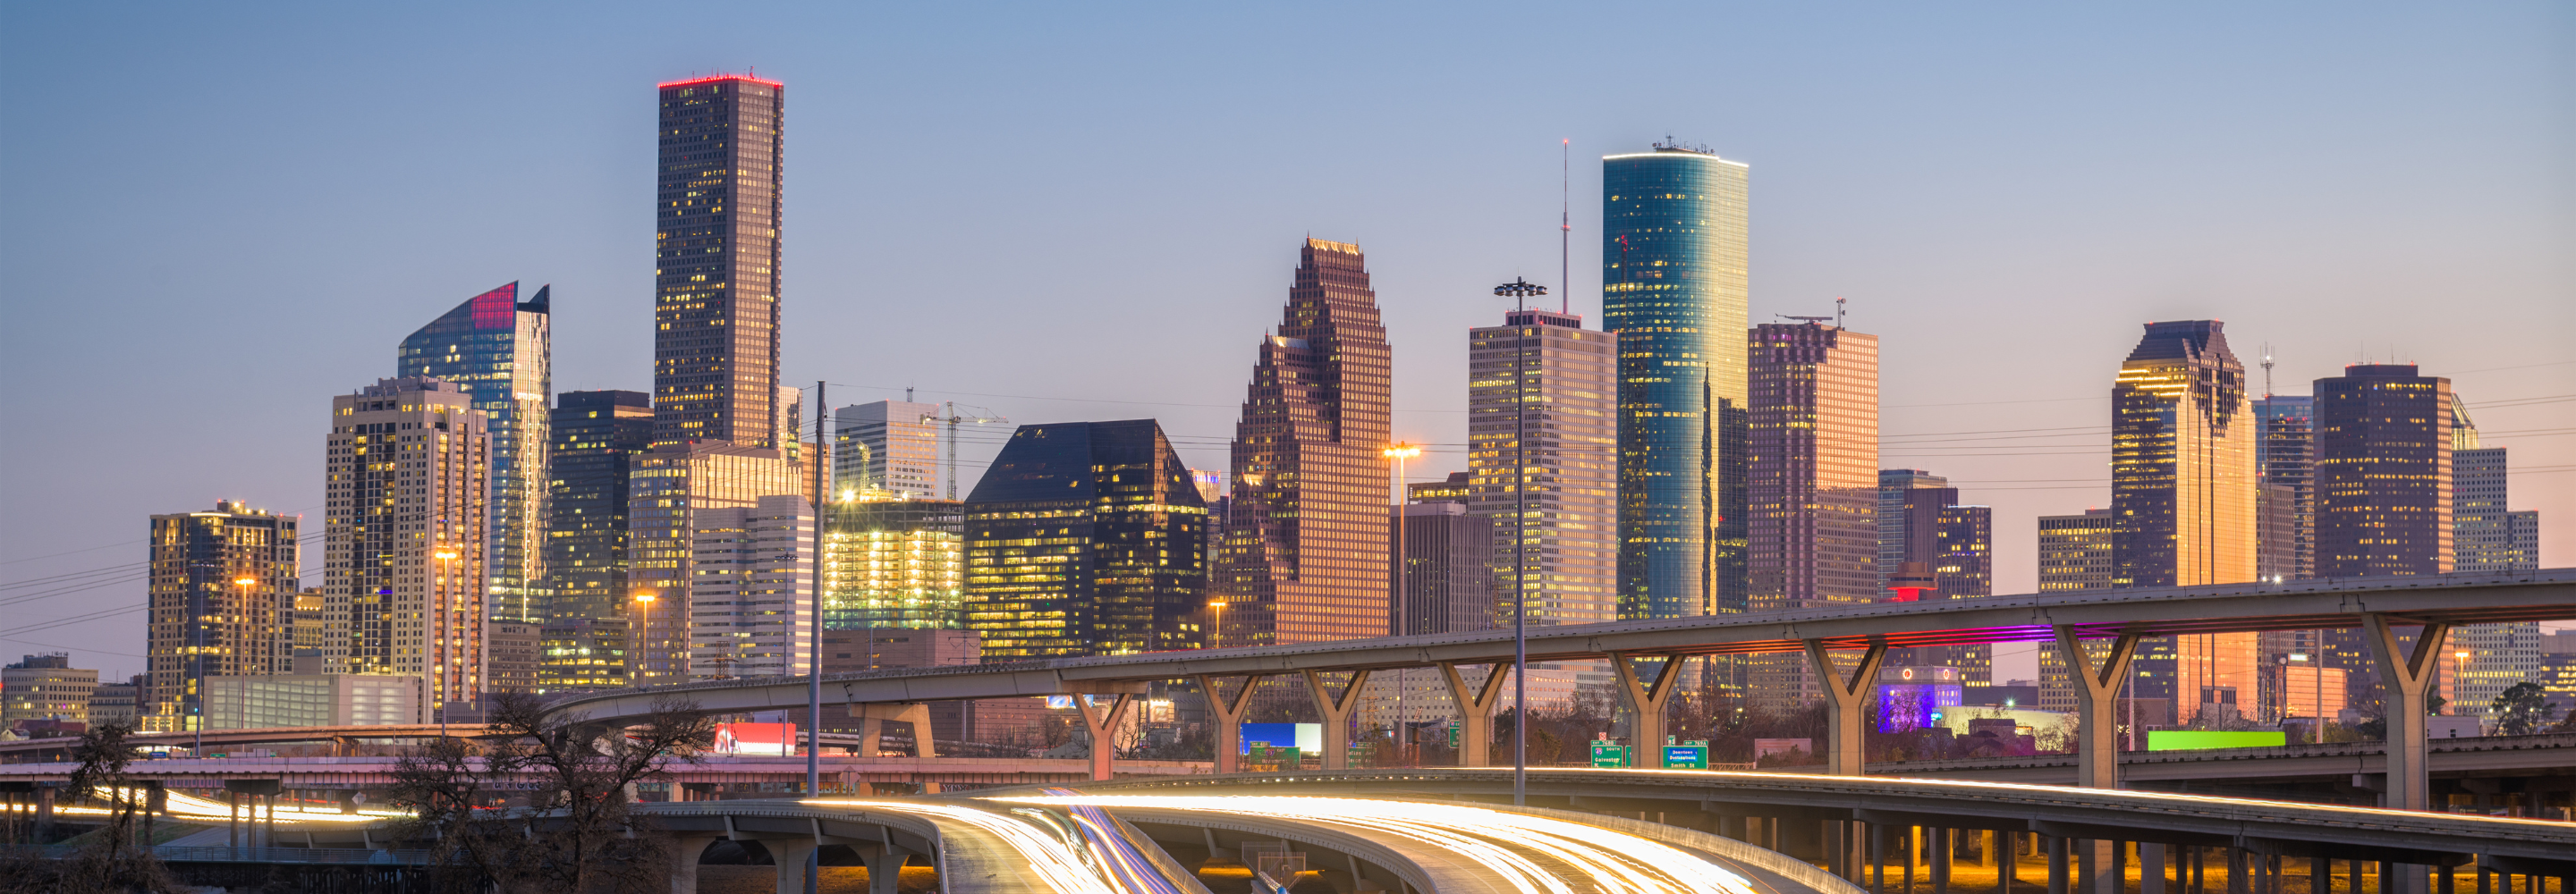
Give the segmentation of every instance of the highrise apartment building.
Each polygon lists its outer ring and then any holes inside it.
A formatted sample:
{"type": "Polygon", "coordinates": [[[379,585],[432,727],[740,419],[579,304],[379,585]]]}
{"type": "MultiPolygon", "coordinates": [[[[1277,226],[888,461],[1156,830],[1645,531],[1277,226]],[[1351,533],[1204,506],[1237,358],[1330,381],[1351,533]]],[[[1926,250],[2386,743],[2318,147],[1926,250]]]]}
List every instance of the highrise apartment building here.
{"type": "Polygon", "coordinates": [[[2252,403],[2260,425],[2256,456],[2256,470],[2264,488],[2263,525],[2259,543],[2257,580],[2303,580],[2314,576],[2315,555],[2313,399],[2307,396],[2268,395],[2252,403]]]}
{"type": "Polygon", "coordinates": [[[940,479],[938,461],[938,405],[892,400],[839,408],[831,419],[833,451],[832,500],[836,503],[859,499],[876,499],[870,493],[881,490],[898,499],[928,499],[934,497],[940,479]]]}
{"type": "Polygon", "coordinates": [[[1469,329],[1469,512],[1492,520],[1494,584],[1502,601],[1491,613],[1508,625],[1516,587],[1534,625],[1603,623],[1617,619],[1616,335],[1582,329],[1580,317],[1548,311],[1508,311],[1504,325],[1469,329]]]}
{"type": "MultiPolygon", "coordinates": [[[[1154,419],[1020,426],[965,502],[966,550],[964,626],[980,634],[983,659],[997,661],[1076,655],[1109,655],[1205,647],[1207,575],[1203,564],[1204,508],[1190,475],[1154,419]]],[[[1382,636],[1386,622],[1385,579],[1379,579],[1375,615],[1358,620],[1382,636]]],[[[1382,539],[1371,552],[1382,575],[1386,567],[1382,539]]]]}
{"type": "Polygon", "coordinates": [[[518,301],[519,283],[513,282],[469,299],[405,338],[398,348],[397,377],[435,377],[464,391],[489,421],[492,441],[485,606],[494,620],[541,621],[548,614],[551,589],[545,563],[548,523],[551,380],[550,375],[550,287],[542,287],[527,302],[518,301]]]}
{"type": "Polygon", "coordinates": [[[200,727],[204,713],[202,681],[210,677],[288,672],[293,654],[291,615],[299,586],[300,516],[285,516],[249,508],[234,501],[218,501],[211,511],[152,515],[149,524],[147,691],[141,697],[146,731],[179,731],[200,727]]]}
{"type": "Polygon", "coordinates": [[[778,433],[785,427],[779,405],[781,168],[783,133],[783,84],[745,76],[717,76],[661,84],[656,239],[655,445],[695,440],[729,442],[745,448],[779,448],[778,433]]]}
{"type": "Polygon", "coordinates": [[[388,379],[333,399],[333,423],[327,442],[324,672],[398,674],[422,677],[424,697],[433,712],[478,705],[485,672],[482,636],[489,613],[485,588],[493,443],[488,417],[462,387],[433,377],[388,379]]]}
{"type": "Polygon", "coordinates": [[[1744,611],[1746,603],[1746,444],[1748,371],[1745,340],[1749,309],[1747,165],[1683,147],[1659,144],[1651,151],[1603,158],[1603,326],[1620,336],[1619,397],[1619,594],[1621,618],[1664,618],[1744,611]]]}
{"type": "MultiPolygon", "coordinates": [[[[1757,325],[1748,334],[1750,377],[1746,476],[1748,611],[1775,611],[1872,602],[1879,597],[1877,337],[1810,323],[1757,325]]],[[[1747,663],[1749,695],[1757,710],[1794,712],[1822,691],[1803,655],[1760,655],[1747,663]]]]}
{"type": "MultiPolygon", "coordinates": [[[[1281,645],[1384,635],[1389,618],[1388,471],[1381,453],[1390,438],[1391,357],[1363,255],[1358,245],[1307,238],[1279,327],[1262,340],[1231,450],[1232,498],[1212,594],[1223,603],[1224,642],[1230,645],[1281,645]]],[[[987,632],[986,652],[993,655],[994,636],[987,632]]]]}
{"type": "Polygon", "coordinates": [[[540,688],[544,690],[618,688],[625,684],[629,542],[629,469],[631,458],[649,448],[653,423],[650,395],[641,392],[606,390],[561,393],[551,416],[550,497],[546,560],[553,601],[542,632],[540,688]]]}
{"type": "Polygon", "coordinates": [[[800,675],[810,667],[815,586],[813,560],[817,520],[810,502],[800,495],[760,495],[750,507],[699,508],[690,515],[692,575],[689,579],[689,677],[699,679],[800,675]]]}
{"type": "MultiPolygon", "coordinates": [[[[2112,393],[2113,584],[2116,589],[2252,582],[2256,569],[2258,479],[2254,463],[2261,427],[2251,412],[2244,367],[2229,349],[2220,320],[2151,323],[2118,372],[2112,393]]],[[[2135,661],[2134,697],[2173,699],[2176,722],[2191,722],[2203,704],[2254,704],[2260,675],[2255,633],[2152,638],[2140,644],[2135,661]]]]}
{"type": "Polygon", "coordinates": [[[629,526],[627,604],[629,679],[634,685],[654,685],[689,680],[690,623],[695,618],[689,583],[697,576],[692,538],[695,513],[709,510],[758,508],[762,497],[805,494],[809,486],[800,469],[777,450],[715,441],[691,441],[658,446],[630,457],[628,509],[629,526]]]}
{"type": "Polygon", "coordinates": [[[852,498],[845,490],[829,508],[823,543],[822,617],[827,631],[878,628],[964,630],[964,515],[962,502],[924,499],[889,499],[885,490],[876,498],[852,498]]]}

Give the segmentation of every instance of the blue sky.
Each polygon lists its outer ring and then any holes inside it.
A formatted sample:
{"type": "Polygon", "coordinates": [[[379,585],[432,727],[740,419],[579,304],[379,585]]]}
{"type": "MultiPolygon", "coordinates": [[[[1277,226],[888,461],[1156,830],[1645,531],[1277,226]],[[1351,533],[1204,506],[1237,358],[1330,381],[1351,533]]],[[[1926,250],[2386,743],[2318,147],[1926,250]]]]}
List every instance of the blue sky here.
{"type": "MultiPolygon", "coordinates": [[[[1360,243],[1368,252],[1397,356],[1398,436],[1439,446],[1463,442],[1464,329],[1499,321],[1491,284],[1518,276],[1556,284],[1560,140],[1572,140],[1574,310],[1597,319],[1597,158],[1671,135],[1752,165],[1754,316],[1823,312],[1848,297],[1853,328],[1881,335],[1888,435],[2101,426],[2111,374],[2146,320],[2219,317],[2243,355],[2273,343],[2283,394],[2361,358],[2416,360],[2479,404],[2576,394],[2576,11],[2546,3],[1896,7],[1635,3],[1613,6],[740,4],[138,5],[17,3],[5,37],[12,126],[0,158],[15,175],[0,239],[11,276],[0,357],[12,430],[0,468],[0,581],[139,563],[146,516],[236,499],[318,520],[328,397],[390,374],[398,339],[463,298],[506,281],[554,285],[556,390],[649,387],[654,82],[747,68],[786,82],[785,371],[791,383],[831,380],[836,404],[897,396],[904,385],[1023,422],[1159,417],[1201,467],[1220,468],[1255,340],[1275,320],[1302,235],[1360,243]]],[[[2105,504],[2102,438],[2080,430],[2039,451],[1989,441],[1888,451],[1882,464],[1945,472],[1997,512],[1999,591],[2030,588],[2032,518],[2105,504]]],[[[2515,453],[2514,505],[2543,511],[2545,564],[2576,565],[2576,402],[2480,409],[2477,420],[2515,453]]],[[[140,669],[139,613],[22,634],[0,632],[0,649],[71,648],[86,667],[140,669]]],[[[139,582],[10,605],[26,625],[141,602],[139,582]]],[[[1418,476],[1464,466],[1435,447],[1418,476]]]]}

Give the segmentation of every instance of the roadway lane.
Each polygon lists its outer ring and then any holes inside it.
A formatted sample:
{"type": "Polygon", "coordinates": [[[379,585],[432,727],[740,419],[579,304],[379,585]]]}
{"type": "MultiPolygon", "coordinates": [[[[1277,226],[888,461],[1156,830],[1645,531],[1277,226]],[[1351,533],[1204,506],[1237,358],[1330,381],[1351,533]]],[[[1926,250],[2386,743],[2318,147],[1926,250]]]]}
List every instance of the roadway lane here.
{"type": "Polygon", "coordinates": [[[1406,801],[1332,797],[1090,795],[997,798],[992,800],[1063,807],[1102,806],[1139,819],[1171,813],[1334,829],[1408,852],[1426,869],[1440,868],[1423,886],[1436,892],[1469,891],[1503,894],[1640,894],[1670,892],[1693,894],[1809,894],[1805,888],[1782,890],[1768,872],[1760,882],[1713,856],[1590,824],[1472,806],[1406,801]]]}

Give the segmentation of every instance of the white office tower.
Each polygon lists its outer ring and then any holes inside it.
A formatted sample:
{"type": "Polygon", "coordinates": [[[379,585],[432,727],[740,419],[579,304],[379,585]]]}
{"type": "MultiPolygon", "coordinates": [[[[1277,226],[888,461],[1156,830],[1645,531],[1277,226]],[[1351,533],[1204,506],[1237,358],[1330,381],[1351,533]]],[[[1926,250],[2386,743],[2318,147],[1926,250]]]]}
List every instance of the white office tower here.
{"type": "Polygon", "coordinates": [[[900,401],[881,401],[867,404],[842,407],[833,413],[833,492],[835,500],[857,499],[873,491],[886,491],[901,499],[933,499],[938,481],[938,429],[934,421],[939,409],[935,404],[900,401]]]}
{"type": "Polygon", "coordinates": [[[689,676],[694,679],[800,675],[809,667],[814,582],[811,558],[815,544],[815,517],[810,503],[799,495],[760,496],[753,507],[703,509],[691,517],[691,561],[689,629],[689,676]]]}
{"type": "MultiPolygon", "coordinates": [[[[2453,461],[2454,571],[2495,573],[2538,569],[2538,512],[2507,510],[2507,448],[2481,448],[2475,428],[2455,423],[2453,461]]],[[[2467,625],[2454,631],[2451,653],[2454,664],[2450,670],[2447,714],[2482,716],[2490,714],[2495,697],[2517,683],[2541,678],[2541,632],[2536,622],[2467,625]]]]}

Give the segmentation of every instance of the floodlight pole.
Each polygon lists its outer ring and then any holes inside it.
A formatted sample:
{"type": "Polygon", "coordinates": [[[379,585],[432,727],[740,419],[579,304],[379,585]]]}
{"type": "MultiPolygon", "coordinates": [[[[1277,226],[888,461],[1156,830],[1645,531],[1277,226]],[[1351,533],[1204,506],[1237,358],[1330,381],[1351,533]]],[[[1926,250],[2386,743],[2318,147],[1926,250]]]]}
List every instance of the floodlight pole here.
{"type": "MultiPolygon", "coordinates": [[[[1526,698],[1527,645],[1526,614],[1527,605],[1526,570],[1526,505],[1525,501],[1527,417],[1526,384],[1527,341],[1523,324],[1535,322],[1534,318],[1513,323],[1512,330],[1515,367],[1512,395],[1515,423],[1514,514],[1511,529],[1513,538],[1514,638],[1514,775],[1513,794],[1515,806],[1526,806],[1526,751],[1529,714],[1526,698]]],[[[1527,313],[1526,298],[1546,294],[1546,288],[1518,278],[1513,283],[1496,286],[1493,294],[1515,298],[1515,313],[1527,313]]]]}

